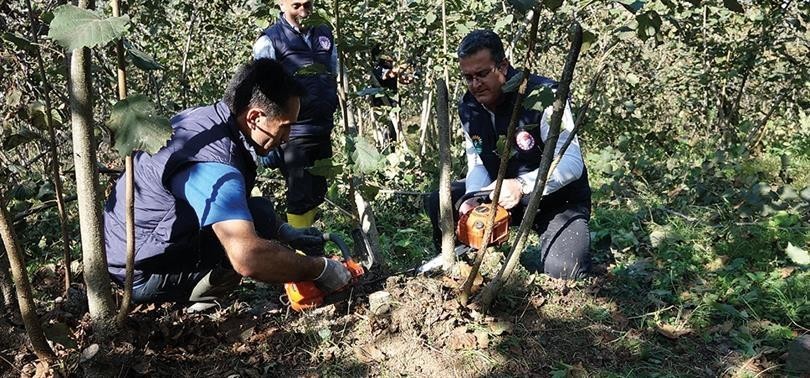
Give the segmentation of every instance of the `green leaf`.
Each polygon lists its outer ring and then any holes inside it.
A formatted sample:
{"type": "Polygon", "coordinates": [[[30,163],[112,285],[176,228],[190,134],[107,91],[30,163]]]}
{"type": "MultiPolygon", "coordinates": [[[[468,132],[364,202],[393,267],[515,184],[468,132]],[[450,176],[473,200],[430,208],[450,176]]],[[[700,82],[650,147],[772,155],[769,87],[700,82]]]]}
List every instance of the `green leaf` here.
{"type": "Polygon", "coordinates": [[[152,154],[156,152],[165,145],[167,140],[171,137],[172,130],[168,119],[158,114],[153,104],[143,95],[136,95],[120,101],[113,106],[108,125],[113,132],[115,142],[114,147],[122,157],[127,155],[136,150],[142,150],[152,154]]]}
{"type": "Polygon", "coordinates": [[[502,31],[505,27],[513,22],[514,18],[515,17],[511,14],[508,15],[498,20],[495,25],[494,28],[495,31],[498,32],[502,31]]]}
{"type": "Polygon", "coordinates": [[[786,253],[790,260],[794,263],[798,265],[807,266],[805,265],[810,265],[810,255],[807,251],[793,245],[789,242],[786,249],[786,253]]]}
{"type": "Polygon", "coordinates": [[[320,12],[316,12],[311,14],[305,19],[301,22],[302,26],[306,28],[315,27],[323,25],[328,25],[331,29],[331,25],[325,14],[321,14],[320,12]]]}
{"type": "Polygon", "coordinates": [[[635,14],[636,13],[641,9],[642,9],[645,4],[646,3],[642,0],[619,0],[615,1],[617,2],[630,12],[635,14]]]}
{"type": "Polygon", "coordinates": [[[744,9],[740,3],[736,0],[723,0],[723,5],[728,9],[734,12],[739,13],[745,13],[744,9]]]}
{"type": "Polygon", "coordinates": [[[161,64],[157,62],[154,58],[145,52],[133,46],[127,41],[125,41],[124,45],[127,50],[128,55],[134,65],[139,68],[146,71],[157,70],[163,70],[164,68],[161,64]]]}
{"type": "Polygon", "coordinates": [[[385,159],[372,144],[368,143],[362,136],[358,136],[355,141],[354,145],[354,149],[351,155],[354,166],[358,172],[365,174],[372,173],[382,168],[385,159]]]}
{"type": "Polygon", "coordinates": [[[637,31],[637,35],[640,39],[644,41],[658,33],[662,24],[662,21],[659,15],[654,11],[650,11],[636,16],[636,20],[638,23],[637,31]]]}
{"type": "Polygon", "coordinates": [[[300,68],[293,75],[297,77],[302,77],[315,76],[326,73],[328,72],[327,67],[322,64],[318,63],[312,63],[314,64],[307,65],[300,68]]]}
{"type": "Polygon", "coordinates": [[[532,9],[536,6],[537,2],[536,0],[508,0],[508,3],[514,7],[517,10],[521,12],[527,12],[532,9]]]}
{"type": "Polygon", "coordinates": [[[49,36],[59,44],[69,50],[85,47],[104,45],[125,35],[130,21],[129,16],[103,18],[95,12],[68,4],[57,7],[54,11],[54,18],[50,24],[49,36]]]}
{"type": "Polygon", "coordinates": [[[515,69],[519,72],[512,76],[502,87],[502,92],[506,93],[516,92],[520,84],[523,70],[519,68],[515,69]]]}
{"type": "Polygon", "coordinates": [[[371,201],[375,199],[380,190],[380,188],[376,186],[367,183],[363,183],[363,184],[359,186],[359,190],[363,198],[369,201],[371,201]]]}
{"type": "Polygon", "coordinates": [[[540,86],[533,89],[527,96],[523,103],[523,108],[542,112],[549,106],[551,106],[555,97],[553,89],[548,86],[540,86]]]}
{"type": "MultiPolygon", "coordinates": [[[[36,128],[41,131],[47,131],[46,114],[45,106],[42,102],[34,101],[29,107],[28,111],[31,121],[32,126],[36,128]]],[[[56,109],[51,109],[51,118],[54,124],[53,127],[56,127],[56,125],[61,123],[61,117],[56,109]]]]}
{"type": "Polygon", "coordinates": [[[315,161],[312,167],[308,168],[309,172],[313,175],[322,176],[327,178],[332,179],[339,175],[343,172],[343,166],[334,164],[331,158],[326,158],[315,161]]]}
{"type": "Polygon", "coordinates": [[[10,108],[15,108],[19,106],[22,101],[22,92],[16,88],[12,88],[6,93],[5,97],[6,101],[6,105],[10,108]]]}
{"type": "Polygon", "coordinates": [[[24,129],[19,132],[12,134],[6,137],[3,141],[3,150],[8,151],[14,148],[31,142],[42,138],[43,137],[39,134],[28,129],[24,129]]]}
{"type": "Polygon", "coordinates": [[[564,0],[543,0],[543,3],[546,8],[552,11],[554,11],[558,9],[562,5],[563,1],[564,0]]]}
{"type": "Polygon", "coordinates": [[[430,25],[436,21],[437,20],[437,16],[435,12],[431,12],[426,15],[425,18],[426,25],[430,25]]]}
{"type": "Polygon", "coordinates": [[[583,54],[588,50],[589,50],[594,43],[597,39],[597,35],[589,30],[585,29],[583,29],[583,40],[581,48],[581,54],[583,54]]]}
{"type": "Polygon", "coordinates": [[[26,53],[30,53],[34,51],[35,47],[29,40],[25,38],[9,32],[4,32],[6,33],[2,33],[2,39],[12,43],[18,48],[26,53]]]}

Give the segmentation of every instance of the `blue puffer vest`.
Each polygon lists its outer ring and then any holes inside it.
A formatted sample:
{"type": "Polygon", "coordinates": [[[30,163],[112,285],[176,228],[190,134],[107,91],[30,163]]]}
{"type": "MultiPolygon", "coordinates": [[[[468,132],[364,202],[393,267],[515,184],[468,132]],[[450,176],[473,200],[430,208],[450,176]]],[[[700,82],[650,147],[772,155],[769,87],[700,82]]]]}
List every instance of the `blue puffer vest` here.
{"type": "MultiPolygon", "coordinates": [[[[178,114],[171,119],[173,134],[168,144],[153,156],[140,151],[134,156],[135,190],[135,237],[136,241],[135,272],[136,283],[146,273],[176,273],[194,270],[200,259],[197,253],[200,228],[195,211],[184,201],[178,201],[169,190],[171,176],[192,162],[216,162],[230,165],[239,170],[245,179],[246,193],[250,193],[254,185],[256,174],[255,154],[237,126],[229,109],[222,101],[214,105],[190,109],[178,114]]],[[[125,178],[121,176],[105,206],[104,214],[105,230],[105,242],[109,272],[118,282],[123,282],[126,258],[125,213],[125,178]]]]}
{"type": "MultiPolygon", "coordinates": [[[[495,124],[493,126],[491,114],[467,91],[461,100],[459,106],[459,117],[463,127],[473,141],[475,148],[480,150],[479,155],[491,179],[496,179],[500,163],[497,144],[498,138],[506,135],[517,92],[505,93],[506,98],[494,111],[495,124]]],[[[515,147],[516,153],[508,160],[505,178],[514,178],[537,169],[540,164],[543,150],[545,145],[541,138],[541,123],[543,111],[524,109],[518,120],[518,128],[531,125],[536,127],[525,127],[524,131],[530,134],[534,142],[532,148],[524,149],[515,147]]],[[[554,204],[569,203],[581,203],[590,205],[591,192],[588,182],[587,169],[583,169],[581,177],[547,196],[541,201],[541,208],[554,204]]],[[[556,87],[556,82],[548,78],[530,74],[526,93],[540,86],[547,86],[556,87]]],[[[519,72],[510,66],[507,73],[507,80],[519,72]]],[[[518,131],[515,138],[519,137],[518,131]]]]}
{"type": "Polygon", "coordinates": [[[337,85],[332,65],[332,57],[334,46],[332,33],[328,26],[321,25],[310,28],[308,37],[311,47],[304,41],[305,35],[297,31],[286,21],[282,15],[276,23],[268,28],[263,32],[272,42],[276,53],[275,57],[283,66],[288,73],[293,76],[306,89],[307,95],[302,101],[298,119],[291,129],[291,136],[314,135],[329,135],[334,123],[334,114],[338,106],[337,85]],[[302,68],[314,64],[322,65],[326,72],[319,73],[304,73],[298,71],[302,68]]]}

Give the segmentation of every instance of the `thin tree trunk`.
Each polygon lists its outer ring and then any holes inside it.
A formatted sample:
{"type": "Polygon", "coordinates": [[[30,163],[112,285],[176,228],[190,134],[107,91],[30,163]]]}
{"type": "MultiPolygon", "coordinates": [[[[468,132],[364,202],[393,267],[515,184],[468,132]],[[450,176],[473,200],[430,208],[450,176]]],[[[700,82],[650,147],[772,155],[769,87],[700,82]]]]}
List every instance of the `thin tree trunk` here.
{"type": "Polygon", "coordinates": [[[445,60],[443,75],[445,84],[445,88],[449,80],[449,75],[447,59],[449,59],[448,45],[447,36],[447,27],[446,4],[446,0],[441,0],[442,22],[443,49],[444,60],[445,60]]]}
{"type": "Polygon", "coordinates": [[[35,46],[33,50],[37,63],[39,73],[42,79],[44,90],[45,114],[45,119],[49,140],[49,150],[51,157],[51,162],[50,166],[60,222],[60,229],[62,240],[62,246],[64,266],[64,295],[66,298],[71,282],[71,274],[70,267],[71,263],[70,250],[70,241],[67,224],[68,220],[65,204],[57,144],[56,136],[52,116],[52,106],[50,97],[51,87],[50,83],[46,75],[44,63],[40,52],[37,27],[39,23],[33,13],[30,0],[26,0],[26,4],[31,24],[32,41],[35,46]]]}
{"type": "MultiPolygon", "coordinates": [[[[104,342],[113,334],[114,328],[112,321],[115,308],[110,283],[104,246],[102,215],[101,207],[102,199],[100,195],[97,172],[95,167],[96,155],[93,128],[93,112],[90,79],[90,48],[81,48],[72,51],[70,70],[70,97],[74,160],[79,213],[85,284],[87,291],[89,310],[96,336],[104,342]]],[[[88,9],[88,0],[79,0],[79,7],[88,9]]]]}
{"type": "MultiPolygon", "coordinates": [[[[553,112],[550,119],[548,135],[543,152],[538,176],[518,232],[518,239],[511,249],[506,262],[498,273],[482,293],[482,311],[487,312],[504,282],[508,280],[519,259],[524,247],[530,230],[532,226],[546,185],[555,151],[564,112],[570,90],[570,85],[581,47],[583,38],[581,26],[575,20],[571,33],[571,46],[555,96],[555,100],[553,104],[553,112]]],[[[560,155],[565,152],[561,151],[560,155]]]]}
{"type": "MultiPolygon", "coordinates": [[[[531,26],[528,47],[525,60],[526,66],[521,73],[520,85],[515,100],[503,150],[500,152],[501,158],[495,186],[492,196],[492,201],[487,221],[484,228],[485,232],[482,240],[487,241],[491,238],[492,231],[503,180],[514,143],[514,134],[521,110],[522,104],[526,89],[529,72],[528,64],[531,60],[535,44],[540,12],[535,11],[531,21],[531,26]]],[[[475,261],[470,273],[465,281],[459,298],[461,303],[465,305],[469,302],[472,286],[480,270],[487,248],[486,244],[477,252],[475,261]]]]}
{"type": "MultiPolygon", "coordinates": [[[[384,261],[380,252],[379,234],[376,227],[376,223],[371,204],[363,198],[358,189],[362,178],[358,177],[351,177],[349,191],[355,203],[355,209],[359,227],[367,253],[369,253],[374,265],[385,265],[384,261]]],[[[348,80],[345,69],[345,57],[340,42],[342,37],[342,33],[338,0],[334,0],[335,25],[336,25],[334,32],[335,40],[335,45],[338,46],[339,86],[339,101],[341,110],[343,114],[343,119],[345,134],[347,138],[358,135],[357,129],[354,125],[353,112],[348,101],[346,94],[348,91],[348,80]]]]}
{"type": "Polygon", "coordinates": [[[7,253],[4,248],[0,254],[0,291],[2,291],[2,304],[10,309],[15,308],[17,304],[11,277],[9,262],[7,257],[7,253]]]}
{"type": "Polygon", "coordinates": [[[19,307],[25,327],[35,353],[39,359],[46,361],[54,360],[55,356],[44,335],[35,308],[32,291],[25,267],[23,255],[12,226],[8,218],[8,214],[2,192],[0,192],[0,232],[10,264],[10,268],[16,289],[19,307]]]}
{"type": "MultiPolygon", "coordinates": [[[[122,300],[116,320],[119,326],[123,325],[128,314],[131,301],[134,271],[135,248],[134,201],[134,178],[133,155],[131,151],[125,158],[125,197],[126,205],[125,209],[126,229],[126,258],[125,281],[122,300]]],[[[126,64],[124,57],[124,52],[123,39],[119,39],[116,43],[117,67],[118,96],[119,100],[127,99],[126,64]]],[[[111,0],[113,18],[121,16],[119,0],[111,0]]]]}
{"type": "Polygon", "coordinates": [[[439,192],[440,228],[442,232],[441,245],[442,267],[444,271],[448,271],[454,263],[456,256],[454,252],[455,236],[454,238],[455,229],[453,219],[453,206],[451,192],[451,179],[450,175],[452,174],[451,163],[450,142],[448,101],[448,90],[444,79],[439,79],[436,86],[437,96],[436,107],[439,138],[440,176],[439,192]]]}
{"type": "MultiPolygon", "coordinates": [[[[428,77],[425,84],[425,90],[423,94],[422,109],[420,120],[420,155],[424,156],[426,152],[426,142],[428,130],[430,123],[430,110],[432,106],[432,100],[433,92],[430,88],[432,80],[428,77]]],[[[428,61],[430,64],[430,59],[428,61]]]]}

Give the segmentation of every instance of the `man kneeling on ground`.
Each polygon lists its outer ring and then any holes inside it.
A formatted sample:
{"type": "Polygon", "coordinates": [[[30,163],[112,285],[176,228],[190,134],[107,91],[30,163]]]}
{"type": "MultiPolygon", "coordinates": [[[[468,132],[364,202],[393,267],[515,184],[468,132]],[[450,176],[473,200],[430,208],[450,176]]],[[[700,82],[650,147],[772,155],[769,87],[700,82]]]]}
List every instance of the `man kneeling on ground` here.
{"type": "MultiPolygon", "coordinates": [[[[467,174],[465,179],[451,183],[452,204],[456,202],[466,193],[494,189],[500,162],[497,147],[499,138],[505,138],[517,92],[505,93],[501,87],[513,76],[519,74],[506,59],[502,42],[494,32],[487,30],[476,30],[465,36],[458,49],[459,67],[468,90],[460,101],[458,112],[466,139],[467,174]]],[[[589,225],[591,192],[578,141],[575,137],[548,180],[532,228],[540,236],[540,255],[536,256],[523,253],[521,262],[529,271],[542,272],[556,278],[577,278],[587,273],[591,265],[589,225]]],[[[552,107],[541,110],[521,108],[515,135],[515,153],[510,157],[498,204],[509,210],[514,224],[521,221],[536,181],[542,154],[548,135],[552,107]]],[[[426,208],[432,222],[434,242],[438,247],[441,236],[439,225],[439,197],[437,191],[427,199],[426,208]]],[[[570,107],[566,104],[555,154],[559,152],[574,127],[570,107]]],[[[528,79],[527,93],[542,86],[556,87],[554,80],[531,74],[528,79]]],[[[466,213],[478,205],[473,198],[460,205],[459,213],[466,213]]]]}
{"type": "MultiPolygon", "coordinates": [[[[196,302],[192,309],[201,310],[214,305],[213,301],[233,290],[244,276],[270,283],[314,281],[319,288],[328,293],[344,287],[350,280],[350,272],[341,263],[323,257],[323,241],[317,228],[297,229],[277,220],[271,200],[249,196],[256,182],[256,154],[263,155],[287,140],[290,130],[298,115],[303,89],[285,72],[280,64],[270,59],[260,59],[239,68],[230,82],[222,100],[213,105],[185,110],[171,119],[173,134],[166,146],[152,156],[140,151],[134,157],[135,191],[135,268],[133,298],[134,303],[165,302],[196,302]],[[290,247],[303,251],[312,256],[297,254],[290,247]]],[[[125,179],[120,177],[105,206],[105,239],[109,272],[115,281],[122,284],[125,274],[125,179]]]]}

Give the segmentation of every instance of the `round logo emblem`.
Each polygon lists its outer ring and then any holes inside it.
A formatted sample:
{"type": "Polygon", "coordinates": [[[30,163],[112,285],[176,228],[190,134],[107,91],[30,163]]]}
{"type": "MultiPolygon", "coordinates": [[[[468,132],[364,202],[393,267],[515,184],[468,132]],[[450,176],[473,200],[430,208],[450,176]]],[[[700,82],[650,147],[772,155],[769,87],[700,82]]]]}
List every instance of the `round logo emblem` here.
{"type": "Polygon", "coordinates": [[[318,40],[319,44],[320,45],[322,49],[327,50],[331,47],[331,42],[328,37],[324,36],[320,36],[318,40]]]}
{"type": "Polygon", "coordinates": [[[523,151],[527,151],[535,146],[535,141],[533,136],[529,132],[522,130],[516,134],[516,143],[517,147],[523,151]]]}

